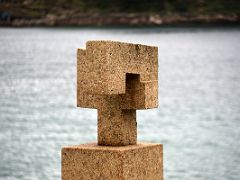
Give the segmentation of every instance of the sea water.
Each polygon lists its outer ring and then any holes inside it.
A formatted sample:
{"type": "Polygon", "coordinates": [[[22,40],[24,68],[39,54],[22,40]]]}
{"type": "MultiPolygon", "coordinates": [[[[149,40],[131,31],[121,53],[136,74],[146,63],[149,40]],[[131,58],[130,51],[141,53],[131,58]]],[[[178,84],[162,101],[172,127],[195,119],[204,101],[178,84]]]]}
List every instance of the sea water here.
{"type": "Polygon", "coordinates": [[[97,111],[92,109],[76,108],[76,54],[77,48],[84,48],[87,40],[113,40],[158,46],[159,52],[159,108],[150,110],[142,110],[137,112],[138,129],[138,141],[163,143],[164,147],[164,175],[166,180],[240,180],[240,174],[240,28],[229,28],[203,28],[0,28],[0,180],[51,180],[60,179],[61,173],[61,147],[96,141],[97,129],[97,111]]]}

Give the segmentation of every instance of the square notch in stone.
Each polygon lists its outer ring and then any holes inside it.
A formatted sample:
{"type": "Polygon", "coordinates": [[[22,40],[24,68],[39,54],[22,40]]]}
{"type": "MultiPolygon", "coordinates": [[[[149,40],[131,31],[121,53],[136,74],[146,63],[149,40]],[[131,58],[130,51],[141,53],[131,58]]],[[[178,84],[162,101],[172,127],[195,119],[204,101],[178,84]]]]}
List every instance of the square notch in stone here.
{"type": "MultiPolygon", "coordinates": [[[[79,82],[86,82],[81,86],[86,87],[88,87],[88,92],[92,92],[94,94],[124,94],[126,89],[125,84],[125,73],[140,74],[157,73],[158,66],[157,51],[157,47],[135,44],[119,42],[107,41],[88,41],[85,52],[79,48],[78,53],[78,65],[83,66],[78,68],[79,82]]],[[[83,88],[79,86],[77,87],[83,88]]]]}

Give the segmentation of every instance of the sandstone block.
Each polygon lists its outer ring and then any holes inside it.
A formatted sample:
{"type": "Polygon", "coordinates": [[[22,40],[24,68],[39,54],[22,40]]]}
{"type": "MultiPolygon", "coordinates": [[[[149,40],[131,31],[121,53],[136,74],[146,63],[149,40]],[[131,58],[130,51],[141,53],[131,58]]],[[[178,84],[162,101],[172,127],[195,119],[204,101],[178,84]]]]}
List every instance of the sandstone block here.
{"type": "MultiPolygon", "coordinates": [[[[128,84],[127,82],[131,75],[138,75],[138,85],[142,88],[138,90],[142,93],[142,97],[134,99],[136,105],[130,106],[130,104],[124,108],[131,109],[142,109],[155,108],[158,106],[157,99],[152,102],[146,89],[150,86],[154,89],[158,88],[157,84],[158,76],[157,78],[158,70],[158,51],[157,47],[137,44],[109,41],[87,41],[86,50],[78,49],[77,54],[77,106],[81,107],[94,108],[98,109],[99,105],[104,97],[104,95],[117,95],[128,96],[127,89],[128,84]]],[[[123,106],[128,98],[124,97],[119,103],[123,106]]],[[[157,91],[153,91],[149,92],[155,97],[157,97],[157,91]]],[[[134,94],[135,90],[131,92],[134,94]]]]}
{"type": "Polygon", "coordinates": [[[112,145],[119,146],[136,144],[137,140],[137,133],[136,110],[139,109],[143,109],[154,108],[158,106],[158,51],[157,47],[135,44],[110,41],[87,41],[86,50],[78,49],[77,56],[77,106],[81,107],[98,109],[98,145],[112,145]]]}
{"type": "Polygon", "coordinates": [[[93,142],[92,144],[88,144],[66,147],[62,149],[62,180],[129,180],[163,180],[163,152],[162,145],[160,144],[139,143],[135,145],[123,146],[99,146],[93,142]]]}

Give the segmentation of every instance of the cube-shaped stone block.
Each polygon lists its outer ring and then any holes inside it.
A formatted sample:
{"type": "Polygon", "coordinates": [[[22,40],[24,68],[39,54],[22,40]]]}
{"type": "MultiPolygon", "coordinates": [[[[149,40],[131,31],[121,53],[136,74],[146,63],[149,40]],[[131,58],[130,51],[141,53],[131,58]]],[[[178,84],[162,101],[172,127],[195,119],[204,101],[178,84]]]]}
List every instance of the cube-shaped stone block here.
{"type": "Polygon", "coordinates": [[[137,44],[109,41],[87,41],[86,50],[78,49],[77,56],[77,106],[89,108],[97,108],[101,107],[101,103],[106,95],[120,95],[118,104],[124,109],[143,109],[154,108],[158,106],[158,90],[158,51],[157,47],[137,44]],[[137,89],[127,91],[129,84],[128,85],[129,77],[131,82],[137,83],[137,89]],[[130,78],[133,78],[137,81],[135,82],[130,78]]]}
{"type": "Polygon", "coordinates": [[[163,148],[161,144],[139,143],[135,145],[123,146],[99,146],[94,143],[90,144],[86,144],[62,148],[62,180],[129,180],[163,180],[163,148]]]}

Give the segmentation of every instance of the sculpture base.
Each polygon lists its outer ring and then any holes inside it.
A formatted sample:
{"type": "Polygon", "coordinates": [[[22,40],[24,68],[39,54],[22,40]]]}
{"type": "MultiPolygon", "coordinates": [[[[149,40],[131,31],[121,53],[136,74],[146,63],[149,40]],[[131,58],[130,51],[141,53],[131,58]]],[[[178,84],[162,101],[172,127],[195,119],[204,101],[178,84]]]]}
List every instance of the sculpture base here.
{"type": "Polygon", "coordinates": [[[62,180],[88,180],[93,179],[106,180],[110,179],[119,180],[134,180],[132,179],[141,180],[163,180],[163,148],[162,144],[140,143],[136,145],[122,146],[99,146],[94,143],[90,143],[92,144],[87,144],[65,147],[62,150],[62,180]]]}

